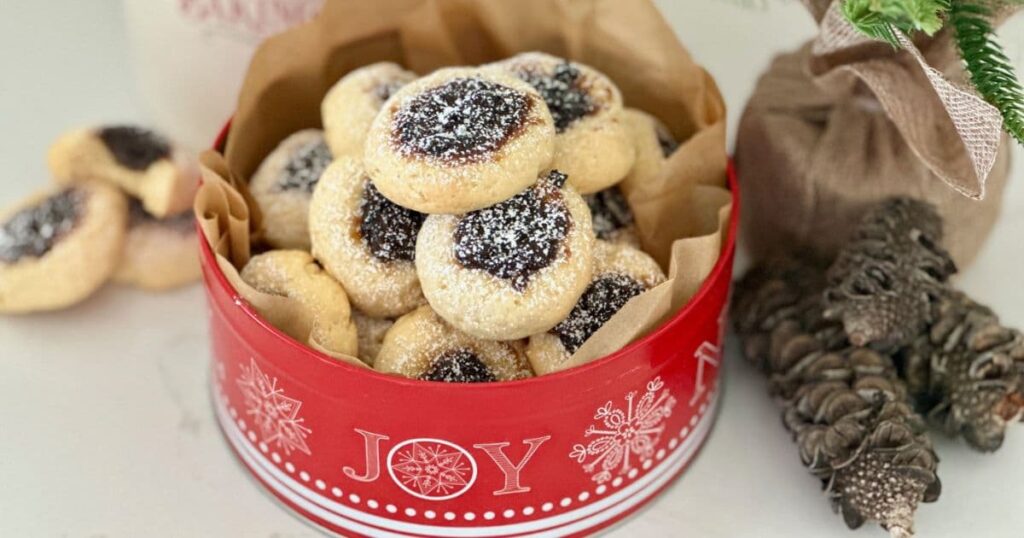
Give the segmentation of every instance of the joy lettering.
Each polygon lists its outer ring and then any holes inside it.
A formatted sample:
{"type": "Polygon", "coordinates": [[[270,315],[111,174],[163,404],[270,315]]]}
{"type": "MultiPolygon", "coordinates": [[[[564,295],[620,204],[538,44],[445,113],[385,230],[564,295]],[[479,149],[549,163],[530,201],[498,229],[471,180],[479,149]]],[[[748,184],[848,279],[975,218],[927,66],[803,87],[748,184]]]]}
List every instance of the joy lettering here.
{"type": "MultiPolygon", "coordinates": [[[[479,471],[476,458],[466,449],[456,444],[438,439],[410,439],[391,445],[389,436],[361,429],[355,429],[363,444],[365,457],[360,469],[347,465],[341,470],[350,479],[362,482],[375,482],[385,471],[399,487],[414,496],[429,500],[444,500],[454,498],[468,491],[474,484],[479,471]],[[388,450],[386,457],[383,450],[388,450]]],[[[503,477],[503,487],[492,492],[496,496],[525,493],[530,491],[530,487],[523,481],[524,470],[540,448],[552,436],[544,436],[522,440],[524,452],[515,462],[507,451],[513,443],[507,442],[479,443],[472,446],[476,453],[486,455],[485,461],[492,462],[485,468],[496,469],[503,477]]]]}

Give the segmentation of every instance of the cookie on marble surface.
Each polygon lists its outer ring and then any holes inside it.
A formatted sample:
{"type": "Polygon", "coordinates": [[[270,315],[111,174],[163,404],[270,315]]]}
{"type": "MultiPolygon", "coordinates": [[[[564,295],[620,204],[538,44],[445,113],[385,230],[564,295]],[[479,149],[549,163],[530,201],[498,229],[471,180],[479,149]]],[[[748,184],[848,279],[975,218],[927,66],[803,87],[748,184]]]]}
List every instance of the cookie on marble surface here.
{"type": "Polygon", "coordinates": [[[595,266],[593,279],[568,316],[549,331],[531,336],[527,348],[527,353],[533,369],[539,376],[559,370],[579,348],[631,299],[665,281],[665,275],[655,260],[645,253],[629,245],[598,241],[595,250],[595,266]]]}
{"type": "Polygon", "coordinates": [[[416,267],[424,293],[430,305],[453,326],[475,337],[496,340],[513,340],[548,330],[567,315],[590,281],[593,265],[593,234],[590,214],[583,199],[567,184],[565,174],[554,171],[546,174],[534,185],[505,202],[460,216],[428,215],[419,235],[416,248],[416,267]]]}
{"type": "Polygon", "coordinates": [[[556,129],[554,162],[550,166],[569,175],[570,184],[582,194],[597,192],[622,180],[632,168],[635,157],[635,150],[623,116],[622,96],[615,84],[604,75],[591,67],[543,53],[529,52],[492,64],[493,68],[511,73],[537,89],[544,99],[554,119],[556,129]]]}
{"type": "Polygon", "coordinates": [[[308,343],[314,348],[326,350],[332,353],[356,357],[358,350],[358,340],[357,329],[352,319],[351,309],[348,298],[343,287],[322,269],[308,252],[297,250],[276,250],[253,256],[242,270],[240,276],[247,284],[264,293],[284,296],[295,300],[309,312],[312,322],[308,343]]]}
{"type": "Polygon", "coordinates": [[[307,129],[294,133],[286,138],[264,159],[249,183],[250,192],[260,208],[263,218],[262,224],[264,240],[273,248],[310,250],[308,223],[309,206],[312,194],[323,172],[333,160],[332,153],[326,143],[323,132],[317,129],[307,129]]]}
{"type": "Polygon", "coordinates": [[[356,157],[340,156],[324,173],[311,201],[309,216],[312,252],[328,272],[343,284],[356,308],[371,317],[397,317],[423,304],[424,300],[414,263],[416,239],[426,215],[392,203],[377,190],[375,178],[371,179],[356,157]]]}
{"type": "Polygon", "coordinates": [[[618,186],[613,186],[604,190],[584,196],[592,216],[594,232],[597,239],[615,243],[623,243],[640,249],[640,241],[636,228],[633,213],[627,201],[618,186]]]}
{"type": "Polygon", "coordinates": [[[380,62],[353,70],[340,79],[326,94],[321,104],[321,116],[327,142],[334,155],[349,155],[361,157],[369,128],[383,105],[397,90],[417,78],[415,74],[389,62],[380,62]]]}
{"type": "Polygon", "coordinates": [[[58,309],[77,303],[90,295],[107,280],[117,265],[124,241],[127,213],[125,196],[115,188],[98,181],[83,181],[70,186],[47,190],[36,194],[0,214],[0,312],[15,313],[58,309]]]}
{"type": "Polygon", "coordinates": [[[112,277],[113,281],[152,291],[162,291],[198,281],[202,277],[198,253],[198,236],[192,210],[164,218],[156,218],[145,211],[140,201],[131,198],[129,202],[127,231],[122,256],[112,277]]]}
{"type": "Polygon", "coordinates": [[[439,70],[400,89],[386,104],[373,123],[366,143],[364,159],[367,170],[382,194],[399,205],[424,213],[459,214],[489,206],[508,199],[535,182],[537,174],[548,167],[554,151],[554,122],[541,96],[533,87],[505,73],[467,68],[449,68],[439,70]]]}
{"type": "Polygon", "coordinates": [[[74,130],[61,135],[49,149],[48,163],[54,178],[60,185],[68,185],[80,181],[95,180],[107,182],[117,186],[130,195],[140,199],[148,212],[160,218],[190,209],[197,186],[198,174],[194,163],[188,154],[176,148],[163,136],[151,130],[134,126],[105,126],[105,127],[74,130]]]}
{"type": "Polygon", "coordinates": [[[409,378],[440,382],[467,383],[506,381],[528,378],[533,375],[520,343],[500,342],[478,339],[465,334],[450,326],[428,306],[424,306],[398,319],[387,333],[374,365],[376,370],[409,378]]]}

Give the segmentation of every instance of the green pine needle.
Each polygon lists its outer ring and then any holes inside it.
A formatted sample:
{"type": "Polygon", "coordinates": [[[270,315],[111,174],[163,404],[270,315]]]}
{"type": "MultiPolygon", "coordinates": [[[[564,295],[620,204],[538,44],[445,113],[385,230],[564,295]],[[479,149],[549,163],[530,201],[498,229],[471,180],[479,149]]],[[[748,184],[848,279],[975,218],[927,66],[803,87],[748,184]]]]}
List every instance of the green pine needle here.
{"type": "Polygon", "coordinates": [[[992,24],[993,8],[1002,5],[1024,5],[1024,0],[845,0],[842,5],[844,14],[854,27],[866,35],[899,48],[898,33],[909,35],[919,31],[932,35],[948,23],[952,27],[957,44],[971,80],[980,95],[999,110],[1003,118],[1005,130],[1024,145],[1024,90],[1015,73],[1012,64],[996,39],[992,24]]]}
{"type": "Polygon", "coordinates": [[[950,0],[846,0],[842,6],[845,17],[860,31],[872,38],[884,41],[897,48],[899,44],[896,33],[898,31],[909,34],[919,31],[931,36],[943,27],[943,15],[950,9],[950,0]]]}
{"type": "Polygon", "coordinates": [[[1020,143],[1024,145],[1024,91],[1011,63],[1000,44],[996,40],[992,21],[992,10],[985,0],[955,0],[948,13],[949,22],[954,31],[957,44],[973,84],[983,98],[998,109],[1003,117],[1004,129],[1020,143]]]}

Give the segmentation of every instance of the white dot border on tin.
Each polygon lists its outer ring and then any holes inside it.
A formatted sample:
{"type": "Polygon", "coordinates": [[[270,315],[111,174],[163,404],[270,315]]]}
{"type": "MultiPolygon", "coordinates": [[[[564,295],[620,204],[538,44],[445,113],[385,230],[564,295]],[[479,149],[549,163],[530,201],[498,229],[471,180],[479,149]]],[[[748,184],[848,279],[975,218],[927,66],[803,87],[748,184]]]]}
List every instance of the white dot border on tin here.
{"type": "Polygon", "coordinates": [[[333,485],[320,478],[315,479],[306,471],[298,468],[260,440],[241,418],[222,391],[218,390],[218,394],[238,428],[243,432],[248,432],[243,437],[264,454],[269,454],[271,461],[279,468],[307,483],[313,482],[316,488],[325,494],[329,492],[337,501],[346,501],[353,506],[366,507],[372,510],[382,509],[389,514],[404,516],[409,519],[435,520],[439,518],[452,522],[460,519],[467,522],[475,521],[478,517],[487,521],[514,519],[518,514],[525,518],[547,514],[560,509],[568,509],[574,504],[584,503],[594,497],[600,497],[608,493],[610,489],[617,489],[641,476],[641,469],[645,472],[653,468],[655,462],[663,460],[678,447],[681,441],[687,438],[709,409],[709,404],[716,396],[717,388],[709,391],[697,411],[676,435],[670,437],[666,448],[660,448],[653,457],[642,460],[639,466],[631,469],[624,475],[620,475],[609,481],[597,485],[591,490],[585,490],[574,496],[569,496],[533,504],[517,509],[509,508],[489,510],[480,514],[470,511],[459,513],[448,511],[441,513],[434,510],[420,511],[412,507],[402,507],[389,503],[384,505],[373,499],[364,500],[354,492],[346,495],[339,485],[333,485]]]}

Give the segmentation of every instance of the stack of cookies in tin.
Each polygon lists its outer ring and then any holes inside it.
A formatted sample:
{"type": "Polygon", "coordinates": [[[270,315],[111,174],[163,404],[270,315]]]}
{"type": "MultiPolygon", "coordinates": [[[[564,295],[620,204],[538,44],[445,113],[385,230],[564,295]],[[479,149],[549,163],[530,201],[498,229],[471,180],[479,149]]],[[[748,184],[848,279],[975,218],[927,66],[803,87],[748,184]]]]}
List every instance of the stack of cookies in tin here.
{"type": "Polygon", "coordinates": [[[444,68],[420,78],[392,63],[373,64],[348,73],[326,94],[321,106],[323,128],[294,132],[266,157],[248,184],[263,216],[261,238],[272,249],[252,258],[240,273],[243,280],[261,292],[290,297],[312,313],[311,345],[338,354],[353,356],[379,371],[425,380],[459,382],[514,380],[559,371],[582,345],[630,300],[665,281],[663,269],[642,248],[629,204],[617,185],[624,180],[639,182],[655,175],[677,145],[668,129],[649,114],[624,108],[620,91],[610,79],[593,68],[542,53],[527,53],[479,67],[444,68]]]}

